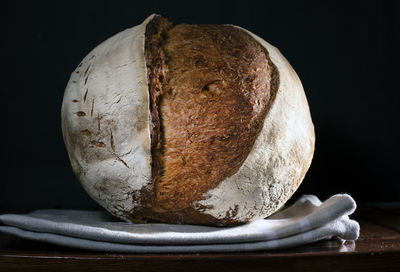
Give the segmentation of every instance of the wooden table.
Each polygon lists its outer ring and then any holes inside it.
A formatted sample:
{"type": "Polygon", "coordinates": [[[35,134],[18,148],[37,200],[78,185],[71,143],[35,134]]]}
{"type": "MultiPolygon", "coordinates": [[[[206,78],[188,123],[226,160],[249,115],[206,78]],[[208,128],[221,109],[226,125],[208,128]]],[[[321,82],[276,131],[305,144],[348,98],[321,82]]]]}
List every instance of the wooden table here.
{"type": "Polygon", "coordinates": [[[380,205],[375,206],[362,205],[353,216],[361,224],[361,231],[360,238],[354,242],[347,242],[342,245],[333,240],[323,242],[319,242],[288,250],[264,252],[242,253],[196,254],[110,254],[84,251],[21,239],[13,236],[0,234],[0,271],[125,271],[274,271],[317,271],[321,272],[330,271],[400,271],[400,208],[390,208],[380,205]]]}

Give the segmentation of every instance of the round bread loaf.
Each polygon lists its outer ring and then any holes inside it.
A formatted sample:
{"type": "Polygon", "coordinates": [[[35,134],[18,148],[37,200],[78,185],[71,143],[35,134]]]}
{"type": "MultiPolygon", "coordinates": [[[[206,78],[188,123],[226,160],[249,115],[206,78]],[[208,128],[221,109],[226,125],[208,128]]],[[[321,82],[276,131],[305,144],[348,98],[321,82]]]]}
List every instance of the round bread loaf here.
{"type": "Polygon", "coordinates": [[[314,149],[314,130],[306,98],[300,80],[288,62],[275,47],[248,31],[234,25],[174,25],[159,15],[151,15],[141,24],[119,33],[102,43],[86,56],[73,73],[65,91],[62,107],[62,127],[64,139],[74,172],[89,195],[111,213],[127,221],[137,223],[156,222],[226,226],[241,224],[270,215],[282,206],[300,185],[310,165],[314,149]]]}

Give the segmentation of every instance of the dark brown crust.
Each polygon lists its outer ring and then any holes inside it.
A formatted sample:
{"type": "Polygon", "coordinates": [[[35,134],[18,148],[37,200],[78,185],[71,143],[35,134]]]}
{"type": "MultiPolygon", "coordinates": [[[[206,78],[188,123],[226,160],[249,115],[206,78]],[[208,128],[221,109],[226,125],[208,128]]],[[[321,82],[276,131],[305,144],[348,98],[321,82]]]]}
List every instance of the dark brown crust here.
{"type": "Polygon", "coordinates": [[[152,184],[141,190],[141,207],[126,217],[134,223],[157,222],[215,225],[232,225],[243,223],[233,220],[234,212],[222,220],[203,213],[204,207],[193,206],[207,191],[216,187],[223,180],[237,172],[251,150],[262,128],[265,117],[272,103],[279,84],[278,71],[269,59],[268,52],[246,32],[233,26],[223,25],[179,25],[172,28],[169,22],[158,15],[146,26],[145,53],[149,83],[151,120],[152,176],[152,184]]]}
{"type": "Polygon", "coordinates": [[[160,181],[156,186],[156,203],[166,211],[174,211],[186,208],[195,201],[202,199],[202,195],[209,190],[216,187],[221,181],[236,173],[247,157],[262,127],[265,116],[269,108],[272,69],[265,51],[256,41],[241,29],[225,25],[192,25],[182,24],[174,27],[168,33],[168,38],[163,45],[164,52],[168,57],[168,79],[169,89],[164,94],[161,103],[161,113],[163,126],[164,148],[163,159],[164,171],[160,181]]]}

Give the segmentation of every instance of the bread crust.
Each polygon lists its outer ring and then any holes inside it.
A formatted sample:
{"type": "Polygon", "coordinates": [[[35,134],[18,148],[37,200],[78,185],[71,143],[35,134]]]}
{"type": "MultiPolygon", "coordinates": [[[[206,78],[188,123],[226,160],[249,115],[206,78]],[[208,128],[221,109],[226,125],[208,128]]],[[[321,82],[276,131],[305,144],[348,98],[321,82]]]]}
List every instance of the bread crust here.
{"type": "Polygon", "coordinates": [[[216,218],[223,219],[229,217],[236,222],[245,222],[266,217],[278,210],[292,195],[301,183],[311,163],[314,151],[315,138],[314,129],[306,97],[300,80],[293,68],[279,50],[253,33],[243,29],[248,33],[267,50],[272,61],[278,69],[280,81],[279,87],[272,105],[265,119],[262,130],[249,155],[237,173],[221,182],[218,187],[212,189],[205,194],[206,199],[193,204],[194,207],[204,208],[203,212],[216,218]]]}
{"type": "Polygon", "coordinates": [[[272,86],[277,87],[279,78],[268,58],[268,54],[254,39],[241,29],[223,25],[194,25],[180,24],[168,31],[168,35],[163,44],[163,50],[168,57],[166,61],[168,66],[168,88],[161,101],[164,146],[163,151],[163,173],[160,181],[156,186],[156,203],[165,211],[177,211],[185,208],[195,201],[202,199],[203,194],[216,186],[223,180],[237,172],[249,153],[262,127],[263,121],[270,105],[271,93],[276,91],[272,86]]]}
{"type": "MultiPolygon", "coordinates": [[[[155,186],[160,183],[164,168],[163,156],[164,150],[163,128],[162,123],[161,102],[163,97],[169,88],[167,78],[168,69],[165,61],[166,57],[162,48],[162,44],[166,37],[167,32],[172,25],[169,21],[159,16],[155,16],[146,26],[145,39],[145,56],[147,72],[150,104],[150,124],[151,148],[151,183],[142,189],[141,194],[141,198],[142,204],[152,210],[159,210],[156,201],[155,186]]],[[[146,220],[144,214],[140,220],[142,221],[146,220]]]]}
{"type": "MultiPolygon", "coordinates": [[[[223,226],[240,224],[267,216],[281,207],[299,186],[311,162],[314,148],[314,131],[306,98],[300,81],[290,65],[277,49],[252,33],[234,26],[230,26],[246,33],[267,52],[279,75],[279,85],[273,99],[266,99],[272,102],[261,119],[259,131],[245,156],[232,163],[229,171],[225,171],[222,180],[203,184],[198,192],[190,193],[193,188],[185,178],[181,186],[190,188],[175,208],[169,199],[157,198],[157,193],[166,188],[157,187],[152,179],[152,134],[151,95],[146,67],[145,48],[146,25],[155,18],[153,14],[140,25],[124,31],[107,40],[93,50],[83,61],[73,73],[66,89],[62,107],[62,127],[65,142],[74,172],[90,196],[110,212],[125,220],[138,223],[147,222],[185,223],[223,226]]],[[[167,191],[176,203],[181,195],[173,190],[167,191]]]]}
{"type": "Polygon", "coordinates": [[[73,170],[78,179],[91,197],[113,214],[126,220],[126,214],[138,206],[142,205],[140,198],[140,190],[150,183],[151,171],[151,155],[149,125],[149,98],[144,49],[145,31],[147,23],[155,16],[150,16],[142,24],[121,32],[103,42],[87,55],[72,74],[65,91],[61,110],[62,128],[64,139],[73,170]]]}

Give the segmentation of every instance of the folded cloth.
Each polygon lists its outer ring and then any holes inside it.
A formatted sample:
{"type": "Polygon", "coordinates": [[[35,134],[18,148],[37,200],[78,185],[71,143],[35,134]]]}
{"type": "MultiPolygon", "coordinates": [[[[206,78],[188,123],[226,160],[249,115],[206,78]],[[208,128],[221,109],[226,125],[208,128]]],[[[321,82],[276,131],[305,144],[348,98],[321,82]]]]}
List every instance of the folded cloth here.
{"type": "Polygon", "coordinates": [[[192,225],[158,224],[133,224],[119,221],[104,211],[60,210],[38,210],[28,214],[6,214],[0,215],[0,232],[11,234],[23,238],[47,242],[64,246],[114,253],[187,253],[210,252],[227,252],[273,250],[293,247],[335,237],[341,241],[358,239],[359,233],[359,224],[348,217],[356,208],[356,202],[348,194],[337,194],[322,203],[315,195],[304,195],[292,205],[275,213],[266,219],[261,219],[237,227],[215,227],[192,225]]]}

